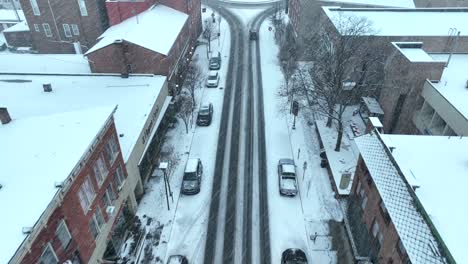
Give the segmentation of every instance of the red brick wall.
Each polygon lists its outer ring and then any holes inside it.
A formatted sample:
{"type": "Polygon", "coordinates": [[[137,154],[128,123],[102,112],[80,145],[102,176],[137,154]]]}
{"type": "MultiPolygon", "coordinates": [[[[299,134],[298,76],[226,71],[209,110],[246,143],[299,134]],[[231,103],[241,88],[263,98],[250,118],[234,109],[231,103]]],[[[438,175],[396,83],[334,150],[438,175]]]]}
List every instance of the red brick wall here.
{"type": "Polygon", "coordinates": [[[36,0],[40,10],[40,16],[34,16],[31,5],[29,0],[20,0],[21,5],[25,14],[26,19],[31,30],[33,44],[33,48],[42,53],[74,53],[74,49],[72,43],[78,41],[81,43],[84,52],[96,43],[96,39],[108,28],[108,23],[107,14],[105,10],[105,0],[86,0],[86,5],[89,16],[81,16],[79,9],[77,0],[50,0],[50,7],[47,0],[36,0]],[[79,31],[79,36],[66,37],[63,28],[63,24],[74,24],[78,25],[79,31]],[[46,37],[42,24],[47,22],[51,29],[52,37],[46,37]],[[39,32],[35,32],[34,24],[38,24],[40,28],[39,32]],[[54,22],[53,14],[55,18],[54,22]]]}
{"type": "Polygon", "coordinates": [[[176,65],[175,64],[180,56],[189,35],[188,21],[176,40],[174,45],[169,52],[168,56],[155,52],[134,44],[125,41],[121,44],[113,44],[96,51],[88,55],[88,57],[92,71],[99,73],[124,73],[127,69],[127,65],[132,64],[132,73],[148,73],[169,76],[176,65]],[[128,51],[124,53],[124,48],[128,51]]]}
{"type": "MultiPolygon", "coordinates": [[[[120,153],[112,165],[104,157],[109,173],[99,189],[93,171],[93,166],[100,155],[105,151],[104,147],[113,134],[118,144],[118,138],[114,123],[112,122],[92,153],[74,180],[69,190],[64,194],[61,206],[55,209],[48,221],[46,226],[42,229],[32,245],[31,249],[21,262],[25,264],[36,263],[40,257],[45,247],[50,242],[58,258],[60,263],[73,258],[73,254],[77,252],[82,263],[88,263],[96,245],[92,234],[89,227],[89,222],[99,205],[106,222],[108,219],[104,206],[101,201],[101,199],[109,185],[112,185],[115,192],[118,196],[117,186],[114,183],[114,174],[118,166],[121,166],[126,176],[127,174],[119,146],[120,153]],[[78,191],[88,175],[90,178],[96,194],[90,208],[85,215],[79,201],[78,191]],[[62,249],[59,241],[55,234],[58,224],[64,218],[72,237],[72,242],[68,245],[66,249],[62,249]]],[[[116,208],[117,213],[121,208],[116,208]]]]}
{"type": "Polygon", "coordinates": [[[23,31],[19,32],[3,32],[4,35],[7,42],[9,46],[18,47],[31,47],[32,45],[31,35],[30,31],[23,31]]]}
{"type": "MultiPolygon", "coordinates": [[[[379,224],[379,229],[382,233],[383,237],[382,244],[378,253],[378,263],[389,263],[390,259],[393,260],[393,264],[403,263],[402,259],[406,258],[405,254],[400,254],[396,247],[399,240],[399,236],[393,223],[392,220],[386,221],[380,208],[381,197],[373,181],[371,181],[369,185],[367,178],[368,171],[364,162],[360,156],[356,170],[351,193],[357,197],[361,196],[357,192],[358,183],[361,183],[361,187],[367,197],[367,203],[362,213],[362,224],[364,224],[369,231],[372,238],[373,238],[372,231],[372,227],[375,221],[379,224]]],[[[377,239],[374,239],[372,243],[373,248],[378,248],[378,243],[377,239]]],[[[359,203],[361,204],[361,199],[359,197],[359,203]]]]}
{"type": "Polygon", "coordinates": [[[110,1],[106,2],[106,7],[110,25],[115,25],[123,21],[128,18],[132,17],[137,14],[139,14],[148,9],[153,3],[152,1],[148,0],[149,1],[137,2],[110,1]]]}

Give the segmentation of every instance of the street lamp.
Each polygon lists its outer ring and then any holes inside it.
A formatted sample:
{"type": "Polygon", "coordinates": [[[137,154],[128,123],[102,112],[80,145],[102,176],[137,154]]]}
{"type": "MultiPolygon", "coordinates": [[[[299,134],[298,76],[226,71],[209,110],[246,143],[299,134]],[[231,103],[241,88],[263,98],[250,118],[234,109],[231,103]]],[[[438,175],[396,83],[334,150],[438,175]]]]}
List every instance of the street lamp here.
{"type": "Polygon", "coordinates": [[[169,162],[160,162],[159,167],[160,170],[162,170],[164,179],[165,190],[167,205],[168,210],[170,210],[169,199],[168,195],[169,196],[170,194],[171,198],[172,202],[173,202],[173,198],[172,193],[167,175],[167,171],[169,166],[169,162]]]}

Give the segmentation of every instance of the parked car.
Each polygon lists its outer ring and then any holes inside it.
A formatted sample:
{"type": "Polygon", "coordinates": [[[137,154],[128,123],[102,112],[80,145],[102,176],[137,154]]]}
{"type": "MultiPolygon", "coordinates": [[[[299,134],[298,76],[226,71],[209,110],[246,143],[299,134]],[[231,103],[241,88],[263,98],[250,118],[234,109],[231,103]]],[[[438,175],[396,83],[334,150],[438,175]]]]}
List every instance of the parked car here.
{"type": "Polygon", "coordinates": [[[207,103],[209,104],[202,105],[198,113],[196,124],[200,126],[208,126],[211,124],[213,112],[213,107],[212,103],[207,103]]]}
{"type": "Polygon", "coordinates": [[[298,192],[298,188],[296,174],[294,161],[291,159],[280,159],[278,165],[279,190],[280,194],[282,195],[291,196],[295,196],[298,192]]]}
{"type": "Polygon", "coordinates": [[[217,87],[219,82],[220,76],[219,78],[219,73],[216,71],[210,71],[208,77],[208,78],[206,82],[206,86],[209,87],[217,87]]]}
{"type": "Polygon", "coordinates": [[[282,254],[281,260],[281,264],[307,264],[307,258],[304,252],[300,249],[297,249],[292,248],[285,250],[282,254]]]}
{"type": "Polygon", "coordinates": [[[249,29],[249,39],[252,40],[256,40],[258,39],[258,35],[257,31],[251,29],[250,31],[249,29]]]}
{"type": "Polygon", "coordinates": [[[183,179],[181,190],[181,193],[186,195],[191,194],[196,194],[200,192],[201,186],[201,180],[203,172],[203,168],[201,160],[197,158],[192,158],[187,161],[187,162],[184,174],[183,179]]]}
{"type": "Polygon", "coordinates": [[[187,264],[189,263],[186,257],[181,255],[171,255],[168,260],[167,264],[187,264]]]}
{"type": "Polygon", "coordinates": [[[212,70],[219,70],[221,66],[221,55],[219,51],[217,55],[218,56],[214,56],[210,58],[209,63],[209,69],[212,70]]]}

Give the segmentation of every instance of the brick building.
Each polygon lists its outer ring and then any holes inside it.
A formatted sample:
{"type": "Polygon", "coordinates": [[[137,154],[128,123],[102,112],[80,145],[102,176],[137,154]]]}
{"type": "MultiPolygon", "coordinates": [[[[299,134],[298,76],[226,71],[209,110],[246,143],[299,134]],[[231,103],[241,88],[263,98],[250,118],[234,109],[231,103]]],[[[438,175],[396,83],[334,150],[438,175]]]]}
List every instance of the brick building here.
{"type": "Polygon", "coordinates": [[[86,53],[90,63],[91,71],[99,73],[148,73],[167,76],[170,83],[180,83],[182,78],[181,73],[188,62],[196,40],[201,30],[200,10],[194,14],[190,15],[158,3],[145,11],[118,24],[111,27],[99,37],[99,42],[86,53]]]}
{"type": "Polygon", "coordinates": [[[98,41],[97,39],[109,26],[105,4],[105,0],[20,0],[20,2],[30,29],[33,43],[33,48],[40,53],[80,53],[80,49],[85,52],[98,41]]]}
{"type": "Polygon", "coordinates": [[[462,223],[468,212],[462,204],[463,183],[467,181],[463,175],[467,172],[462,164],[467,161],[464,152],[468,143],[467,138],[423,136],[391,135],[381,135],[377,132],[371,132],[355,140],[361,154],[355,174],[347,215],[350,220],[352,233],[358,249],[362,255],[369,255],[375,263],[463,263],[467,261],[462,244],[463,239],[467,235],[462,223]],[[451,168],[448,174],[446,168],[451,168]]]}
{"type": "Polygon", "coordinates": [[[120,192],[126,183],[126,171],[119,144],[113,117],[116,107],[101,107],[71,112],[25,118],[18,118],[6,108],[0,110],[3,124],[0,128],[0,140],[7,151],[2,151],[0,161],[2,169],[0,194],[2,198],[0,205],[2,212],[9,215],[1,220],[2,235],[0,251],[0,262],[5,263],[63,263],[69,259],[73,263],[96,263],[103,253],[117,220],[121,217],[121,213],[124,202],[120,192]]]}
{"type": "MultiPolygon", "coordinates": [[[[119,248],[122,237],[122,227],[128,216],[135,212],[138,198],[143,192],[143,185],[155,165],[167,124],[166,114],[171,100],[168,96],[166,78],[162,76],[144,75],[132,76],[123,80],[120,75],[112,74],[93,75],[89,74],[67,75],[53,74],[31,74],[26,76],[22,75],[3,75],[4,79],[13,79],[18,82],[0,82],[0,102],[8,108],[12,121],[6,126],[0,126],[0,132],[7,131],[9,125],[17,124],[16,120],[26,120],[33,119],[37,116],[64,116],[57,120],[58,125],[72,123],[76,137],[72,137],[74,142],[86,137],[84,129],[75,126],[86,124],[86,120],[95,120],[93,109],[115,105],[119,105],[113,112],[112,125],[109,129],[102,122],[98,128],[104,127],[111,138],[116,140],[120,146],[118,157],[112,166],[107,160],[106,145],[99,142],[106,140],[108,134],[100,134],[96,143],[89,141],[85,146],[92,146],[92,151],[86,155],[92,170],[83,169],[85,162],[75,161],[84,173],[78,185],[89,175],[95,193],[91,209],[97,210],[99,204],[103,222],[108,223],[101,226],[101,216],[86,214],[87,220],[96,219],[100,232],[93,244],[89,232],[77,238],[88,246],[79,247],[79,260],[83,263],[95,263],[111,255],[119,248]],[[108,176],[97,186],[95,179],[94,163],[100,163],[93,157],[103,157],[108,176]],[[110,224],[106,215],[107,197],[114,197],[115,216],[112,220],[114,224],[110,224]],[[83,122],[65,113],[74,112],[81,113],[86,111],[91,112],[83,122]],[[50,84],[51,92],[42,92],[43,84],[50,84]],[[103,186],[113,181],[117,181],[110,190],[103,186]],[[113,191],[115,195],[104,193],[113,191]]],[[[80,190],[77,186],[69,188],[70,196],[65,193],[61,194],[62,208],[56,211],[50,210],[46,212],[59,216],[79,212],[81,204],[76,202],[68,204],[65,200],[73,200],[80,190]]],[[[89,223],[79,216],[66,221],[70,233],[77,232],[77,225],[88,230],[89,223]]],[[[55,254],[63,264],[62,256],[73,257],[74,250],[63,252],[55,239],[52,243],[55,254]]],[[[53,134],[49,135],[45,131],[37,137],[49,138],[60,137],[63,147],[71,147],[70,138],[53,134]]],[[[43,247],[55,229],[49,227],[43,237],[38,238],[39,248],[43,247]]],[[[55,131],[47,123],[35,122],[37,127],[55,131]]],[[[68,164],[74,159],[65,157],[55,162],[68,164]]],[[[24,263],[36,263],[29,261],[36,256],[21,253],[21,257],[29,257],[24,263]]],[[[19,136],[37,129],[23,130],[19,136]]],[[[5,187],[5,179],[0,176],[0,182],[5,187]]],[[[33,174],[36,179],[41,180],[40,176],[33,174]]],[[[54,226],[56,222],[52,222],[46,226],[54,226]]],[[[30,141],[36,137],[26,136],[30,141]]],[[[51,181],[61,183],[64,179],[51,181]]],[[[27,227],[34,224],[22,224],[27,227]]],[[[57,154],[50,154],[51,158],[57,154]]]]}
{"type": "Polygon", "coordinates": [[[8,47],[31,47],[32,45],[31,33],[27,24],[26,21],[25,21],[18,23],[4,30],[3,33],[4,36],[8,47]]]}

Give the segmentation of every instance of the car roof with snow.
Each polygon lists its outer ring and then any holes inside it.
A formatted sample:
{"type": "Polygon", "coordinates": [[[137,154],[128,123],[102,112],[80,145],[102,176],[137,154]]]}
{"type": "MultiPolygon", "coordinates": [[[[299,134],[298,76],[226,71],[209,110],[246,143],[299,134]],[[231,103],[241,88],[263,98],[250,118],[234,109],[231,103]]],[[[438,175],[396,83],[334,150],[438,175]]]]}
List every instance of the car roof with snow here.
{"type": "Polygon", "coordinates": [[[209,72],[210,77],[211,76],[215,76],[218,75],[218,72],[213,70],[209,72]]]}
{"type": "Polygon", "coordinates": [[[283,164],[281,165],[282,167],[282,172],[285,173],[291,173],[295,174],[295,169],[294,165],[290,164],[283,164]]]}
{"type": "Polygon", "coordinates": [[[198,164],[199,159],[197,158],[192,158],[188,160],[186,166],[185,172],[196,172],[198,164]]]}

